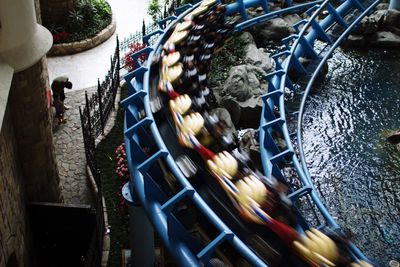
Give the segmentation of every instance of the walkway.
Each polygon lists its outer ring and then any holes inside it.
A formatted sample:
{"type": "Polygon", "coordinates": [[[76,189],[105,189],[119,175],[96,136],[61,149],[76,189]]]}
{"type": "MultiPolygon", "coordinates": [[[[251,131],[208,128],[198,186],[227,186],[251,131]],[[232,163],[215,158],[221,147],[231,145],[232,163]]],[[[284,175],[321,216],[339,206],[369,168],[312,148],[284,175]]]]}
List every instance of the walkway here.
{"type": "MultiPolygon", "coordinates": [[[[91,92],[95,90],[98,78],[103,78],[107,72],[110,66],[110,57],[113,53],[115,48],[116,33],[111,38],[102,44],[90,50],[78,54],[48,58],[48,62],[49,78],[50,82],[56,77],[62,75],[67,75],[73,83],[73,87],[72,91],[66,91],[66,104],[71,107],[66,113],[67,123],[58,126],[57,120],[54,120],[54,142],[60,177],[60,184],[65,203],[72,204],[90,204],[90,191],[86,176],[86,163],[80,119],[79,114],[79,106],[84,107],[85,91],[91,92]]],[[[121,40],[126,36],[141,29],[143,19],[151,21],[146,12],[149,0],[107,0],[111,5],[114,14],[116,18],[117,28],[116,32],[121,40]]]]}
{"type": "Polygon", "coordinates": [[[77,54],[55,57],[49,57],[48,61],[49,77],[51,82],[56,77],[62,75],[67,75],[73,83],[73,90],[77,90],[90,87],[96,85],[98,78],[103,78],[110,66],[110,57],[114,51],[116,43],[116,34],[118,34],[120,40],[141,29],[143,18],[147,22],[152,20],[146,13],[149,0],[108,0],[112,8],[113,13],[116,19],[117,27],[116,32],[111,38],[102,44],[92,49],[77,54]]]}
{"type": "Polygon", "coordinates": [[[89,93],[95,91],[95,87],[87,89],[70,92],[66,92],[66,99],[65,103],[70,106],[70,110],[66,111],[65,119],[66,117],[68,123],[59,125],[55,118],[53,122],[53,131],[57,162],[59,170],[61,190],[64,198],[64,202],[70,204],[90,204],[90,186],[87,181],[86,170],[86,163],[84,147],[79,112],[79,106],[83,107],[85,104],[85,90],[89,93]]]}

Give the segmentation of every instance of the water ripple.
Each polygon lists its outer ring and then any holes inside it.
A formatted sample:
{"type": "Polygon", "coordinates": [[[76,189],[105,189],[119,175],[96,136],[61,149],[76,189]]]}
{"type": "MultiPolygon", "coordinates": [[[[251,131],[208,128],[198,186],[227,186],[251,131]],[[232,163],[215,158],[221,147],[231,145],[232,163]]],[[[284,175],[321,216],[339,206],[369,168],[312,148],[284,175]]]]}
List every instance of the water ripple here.
{"type": "Polygon", "coordinates": [[[398,91],[400,87],[400,52],[371,51],[363,54],[352,51],[337,51],[329,62],[329,72],[325,80],[307,103],[303,126],[303,140],[306,157],[310,172],[328,208],[341,225],[352,233],[356,243],[366,254],[384,266],[392,259],[400,260],[400,153],[396,148],[385,141],[385,135],[391,130],[400,129],[400,95],[398,91]]]}

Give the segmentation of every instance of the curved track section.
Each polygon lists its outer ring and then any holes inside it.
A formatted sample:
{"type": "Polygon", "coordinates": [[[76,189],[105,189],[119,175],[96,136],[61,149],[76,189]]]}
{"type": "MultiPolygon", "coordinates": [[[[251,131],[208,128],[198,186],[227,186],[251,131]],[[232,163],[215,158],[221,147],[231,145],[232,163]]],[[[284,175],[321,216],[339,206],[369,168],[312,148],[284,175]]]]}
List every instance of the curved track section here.
{"type": "MultiPolygon", "coordinates": [[[[156,122],[157,118],[153,116],[154,104],[150,96],[159,75],[159,67],[154,64],[159,58],[162,48],[175,24],[196,7],[188,5],[177,10],[178,15],[159,22],[160,30],[143,37],[148,47],[134,54],[135,61],[144,53],[147,57],[146,63],[124,77],[129,84],[129,96],[120,103],[126,108],[124,134],[129,168],[131,173],[130,190],[145,208],[148,216],[174,259],[179,266],[215,266],[215,258],[226,259],[231,255],[236,259],[252,266],[268,266],[263,254],[249,247],[248,241],[242,241],[247,232],[238,235],[238,230],[227,226],[227,221],[220,218],[209,204],[193,185],[186,177],[178,166],[170,146],[167,146],[162,137],[166,135],[156,122]],[[200,231],[193,232],[192,224],[199,224],[208,229],[208,235],[200,231]],[[197,211],[198,221],[185,215],[185,211],[190,208],[197,211]]],[[[238,13],[242,16],[241,22],[235,25],[235,30],[240,31],[275,17],[309,8],[306,12],[310,18],[294,25],[298,33],[283,40],[288,50],[274,56],[277,70],[266,77],[269,83],[267,94],[263,96],[264,106],[260,126],[260,144],[265,177],[273,176],[281,180],[288,180],[288,175],[284,173],[287,168],[293,169],[298,183],[290,189],[289,196],[296,205],[302,232],[311,226],[334,229],[338,227],[317,196],[305,163],[300,161],[293,145],[296,141],[288,131],[284,95],[288,89],[304,97],[300,110],[298,138],[297,142],[301,153],[301,117],[305,99],[317,75],[332,52],[365,15],[369,14],[378,2],[368,3],[361,3],[356,0],[347,0],[335,6],[328,1],[319,1],[293,6],[291,2],[285,3],[291,7],[269,13],[267,1],[257,0],[238,0],[226,7],[226,15],[238,13]],[[265,14],[258,17],[248,18],[247,8],[260,6],[264,9],[265,14]],[[293,82],[289,77],[288,72],[300,74],[308,82],[302,84],[301,79],[293,82]],[[313,219],[306,215],[300,215],[305,203],[311,207],[313,219]],[[276,133],[285,140],[285,147],[279,147],[275,139],[276,133]],[[313,48],[317,39],[325,43],[322,49],[313,48]]],[[[352,244],[352,255],[355,261],[366,258],[352,244]]]]}

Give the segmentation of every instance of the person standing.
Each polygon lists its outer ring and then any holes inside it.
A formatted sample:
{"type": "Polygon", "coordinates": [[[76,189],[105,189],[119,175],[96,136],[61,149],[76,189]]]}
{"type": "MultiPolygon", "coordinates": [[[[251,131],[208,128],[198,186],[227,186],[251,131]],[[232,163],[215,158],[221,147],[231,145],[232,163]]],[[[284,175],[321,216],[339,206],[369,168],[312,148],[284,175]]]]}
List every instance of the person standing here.
{"type": "Polygon", "coordinates": [[[58,119],[60,124],[61,123],[66,123],[66,119],[64,119],[64,114],[66,109],[67,111],[69,108],[65,106],[64,101],[66,97],[65,95],[64,88],[71,89],[72,89],[72,84],[67,76],[59,76],[54,79],[51,85],[51,89],[53,94],[53,104],[56,110],[56,116],[58,119]]]}

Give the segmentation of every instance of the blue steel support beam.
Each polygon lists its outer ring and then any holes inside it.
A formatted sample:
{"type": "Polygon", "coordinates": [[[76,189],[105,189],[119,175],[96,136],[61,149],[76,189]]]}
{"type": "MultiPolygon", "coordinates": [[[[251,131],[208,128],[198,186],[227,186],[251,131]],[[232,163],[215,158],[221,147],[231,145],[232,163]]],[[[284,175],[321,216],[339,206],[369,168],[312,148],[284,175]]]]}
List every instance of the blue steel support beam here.
{"type": "MultiPolygon", "coordinates": [[[[130,94],[135,94],[123,103],[127,108],[125,120],[125,140],[129,167],[132,177],[131,181],[132,185],[131,189],[138,196],[154,226],[160,234],[162,240],[173,254],[178,266],[199,266],[206,264],[215,249],[224,242],[229,242],[253,266],[266,266],[264,262],[260,259],[235,235],[225,225],[208,206],[177,167],[176,162],[168,151],[155,123],[151,112],[148,95],[150,80],[150,74],[149,70],[152,58],[157,53],[158,49],[146,51],[150,54],[146,67],[141,67],[137,71],[130,73],[125,77],[129,84],[130,94]],[[179,222],[170,213],[175,204],[184,197],[189,198],[204,216],[208,218],[220,233],[217,237],[198,253],[194,254],[190,243],[185,242],[185,230],[179,222]],[[184,189],[176,195],[169,199],[157,186],[147,169],[151,165],[157,166],[157,159],[163,159],[171,172],[184,189]],[[150,158],[142,151],[140,144],[144,141],[139,134],[143,127],[150,131],[159,150],[150,158]],[[146,118],[136,115],[144,109],[146,114],[146,118]]],[[[281,131],[287,132],[286,119],[284,107],[284,99],[281,85],[288,86],[288,80],[283,77],[286,73],[287,62],[283,61],[277,80],[271,81],[273,91],[269,92],[263,99],[269,111],[269,117],[274,121],[268,122],[263,115],[260,132],[260,137],[268,133],[273,128],[277,128],[281,131]],[[279,107],[281,114],[276,119],[273,111],[275,107],[279,107]],[[272,102],[274,106],[269,106],[272,102]]],[[[300,47],[307,47],[309,55],[314,55],[312,49],[315,39],[324,35],[321,31],[325,29],[357,5],[358,1],[354,0],[346,0],[336,11],[321,22],[321,28],[310,32],[306,37],[299,38],[300,47]]],[[[277,146],[273,153],[266,151],[269,160],[266,173],[284,178],[276,162],[285,161],[289,156],[293,161],[294,165],[301,166],[291,144],[289,142],[286,150],[280,152],[277,146]]],[[[265,12],[268,8],[268,0],[239,0],[227,6],[226,15],[238,12],[247,19],[247,14],[246,8],[262,6],[265,12]]],[[[247,20],[241,26],[234,30],[240,30],[263,22],[274,17],[287,13],[291,10],[299,10],[298,6],[272,14],[268,14],[247,20]]],[[[309,181],[304,180],[304,191],[293,192],[291,198],[297,198],[303,195],[310,195],[312,199],[319,208],[323,207],[315,191],[309,181]]],[[[165,33],[174,23],[165,23],[165,31],[160,30],[145,37],[146,42],[155,34],[162,34],[154,48],[158,48],[167,37],[165,33]]],[[[322,213],[327,213],[328,221],[330,216],[326,209],[322,209],[322,213]]],[[[305,177],[304,171],[300,169],[300,176],[305,177]]],[[[329,224],[335,228],[336,224],[334,221],[329,224]]],[[[280,58],[276,58],[278,65],[280,58]]],[[[271,142],[275,141],[271,137],[271,142]]],[[[264,146],[264,150],[269,149],[264,146]]]]}
{"type": "Polygon", "coordinates": [[[231,4],[227,5],[225,13],[225,15],[230,15],[234,13],[239,12],[246,21],[247,19],[247,13],[246,9],[250,7],[257,7],[262,6],[264,9],[267,8],[268,2],[267,0],[237,0],[237,1],[231,4]]]}

